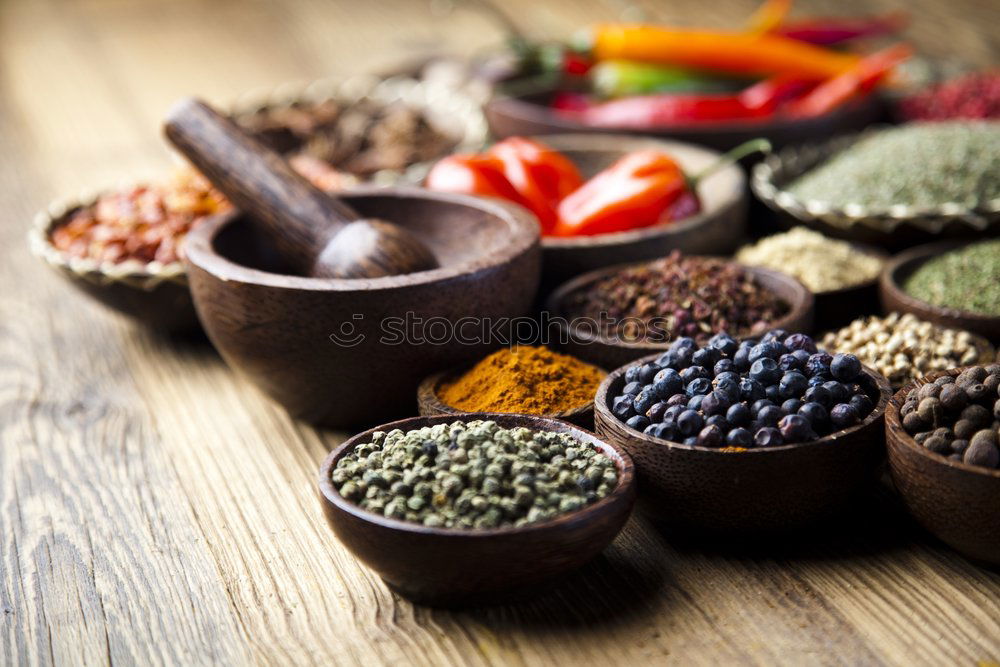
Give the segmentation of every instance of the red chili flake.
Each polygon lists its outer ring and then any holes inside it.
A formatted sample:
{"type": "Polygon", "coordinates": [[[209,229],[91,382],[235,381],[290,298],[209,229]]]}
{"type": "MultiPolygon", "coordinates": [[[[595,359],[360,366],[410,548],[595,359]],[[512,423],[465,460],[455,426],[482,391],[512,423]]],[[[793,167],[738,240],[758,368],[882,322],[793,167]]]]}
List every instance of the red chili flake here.
{"type": "Polygon", "coordinates": [[[944,83],[902,100],[899,105],[900,114],[907,120],[985,119],[1000,117],[1000,70],[969,74],[944,83]]]}

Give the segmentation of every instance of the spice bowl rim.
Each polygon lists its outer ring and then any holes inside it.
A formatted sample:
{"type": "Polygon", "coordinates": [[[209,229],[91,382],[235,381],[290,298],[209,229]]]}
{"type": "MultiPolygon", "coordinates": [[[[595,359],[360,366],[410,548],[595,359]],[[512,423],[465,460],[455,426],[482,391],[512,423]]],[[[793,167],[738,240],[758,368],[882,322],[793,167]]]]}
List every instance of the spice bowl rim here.
{"type": "Polygon", "coordinates": [[[453,153],[477,150],[487,142],[488,127],[479,102],[459,88],[430,82],[405,74],[381,75],[361,74],[346,77],[324,77],[312,80],[287,81],[276,86],[251,90],[239,96],[227,108],[228,116],[238,119],[271,108],[287,108],[302,104],[317,104],[332,100],[353,103],[367,98],[386,106],[400,102],[411,108],[457,120],[461,131],[448,133],[458,141],[444,154],[430,160],[413,163],[402,169],[382,169],[361,182],[383,185],[406,184],[415,185],[420,183],[435,161],[453,153]]]}
{"type": "Polygon", "coordinates": [[[958,202],[948,202],[929,207],[920,207],[903,204],[897,204],[887,207],[871,207],[856,203],[834,206],[820,200],[802,199],[785,189],[788,183],[855,143],[894,126],[879,123],[857,132],[843,134],[821,141],[786,147],[767,156],[753,167],[750,178],[750,187],[756,197],[772,210],[784,213],[803,223],[823,222],[841,230],[849,230],[855,226],[865,226],[883,233],[894,233],[899,226],[908,224],[930,233],[938,233],[950,222],[960,222],[977,231],[984,231],[1000,218],[1000,198],[991,199],[973,206],[958,202]]]}
{"type": "Polygon", "coordinates": [[[131,259],[120,262],[101,261],[88,257],[74,257],[56,248],[51,242],[51,233],[66,222],[73,213],[94,205],[101,196],[129,187],[128,183],[122,182],[116,187],[87,190],[74,197],[67,197],[54,200],[35,215],[27,234],[29,248],[32,254],[54,268],[68,273],[87,282],[100,286],[118,283],[146,291],[151,291],[161,283],[170,282],[184,287],[188,285],[186,269],[182,261],[163,263],[156,261],[147,262],[131,259]]]}
{"type": "MultiPolygon", "coordinates": [[[[685,258],[719,259],[737,265],[753,276],[755,283],[763,276],[786,283],[798,292],[799,300],[795,303],[786,303],[789,309],[787,313],[771,323],[770,328],[784,328],[786,322],[794,321],[812,313],[815,305],[815,294],[792,275],[763,267],[747,265],[736,262],[731,258],[714,255],[685,254],[685,258]]],[[[570,315],[565,308],[567,299],[587,286],[624,270],[650,264],[658,259],[622,263],[594,269],[563,282],[546,299],[545,310],[555,317],[566,319],[570,315]]],[[[631,342],[611,339],[602,333],[581,335],[576,331],[578,326],[567,320],[566,325],[570,334],[574,334],[583,345],[599,345],[628,350],[665,350],[669,343],[643,341],[631,342]]],[[[749,337],[746,333],[741,337],[749,337]]]]}
{"type": "Polygon", "coordinates": [[[318,478],[320,493],[324,501],[360,520],[384,529],[444,538],[483,539],[520,534],[543,533],[562,526],[583,523],[606,508],[624,503],[626,514],[630,511],[636,493],[635,467],[630,455],[623,447],[577,425],[558,419],[535,415],[478,412],[453,415],[442,415],[409,417],[373,427],[350,437],[335,448],[325,457],[320,467],[318,478]],[[442,423],[450,424],[456,421],[468,422],[476,420],[493,421],[503,428],[527,427],[536,430],[561,429],[555,432],[566,434],[579,441],[581,435],[614,462],[618,475],[618,482],[608,495],[585,507],[538,522],[517,526],[482,529],[430,527],[404,520],[388,518],[365,509],[343,497],[332,483],[332,471],[339,460],[377,431],[387,432],[396,429],[406,431],[442,423]]]}
{"type": "Polygon", "coordinates": [[[540,229],[536,218],[520,205],[493,198],[486,198],[454,193],[435,192],[413,186],[380,186],[368,184],[339,193],[341,197],[348,200],[355,198],[384,198],[415,199],[452,204],[483,212],[505,223],[508,231],[505,243],[499,248],[461,263],[413,273],[372,278],[320,278],[269,272],[241,264],[216,251],[215,242],[222,230],[243,215],[236,210],[210,216],[189,233],[186,239],[185,264],[197,267],[221,280],[287,290],[305,290],[321,292],[349,292],[391,290],[447,282],[487,272],[510,263],[539,245],[540,229]]]}
{"type": "Polygon", "coordinates": [[[793,450],[837,445],[837,441],[869,426],[884,415],[893,393],[887,379],[869,366],[862,365],[862,371],[877,390],[878,398],[870,414],[856,424],[813,440],[770,447],[752,447],[736,451],[722,447],[715,448],[698,445],[689,445],[648,435],[634,429],[618,419],[611,411],[609,403],[611,386],[621,379],[624,383],[624,374],[629,367],[655,360],[660,354],[653,354],[625,364],[611,372],[602,383],[595,398],[595,420],[603,419],[621,426],[630,438],[677,450],[736,456],[754,455],[761,456],[793,450]]]}
{"type": "Polygon", "coordinates": [[[899,272],[909,267],[913,271],[935,256],[983,241],[992,240],[987,238],[977,239],[958,239],[938,241],[917,246],[908,249],[892,257],[884,267],[879,279],[879,286],[883,302],[890,299],[901,306],[900,311],[911,313],[921,319],[937,319],[949,322],[948,327],[982,335],[968,327],[967,322],[977,326],[994,326],[1000,329],[1000,315],[989,315],[926,302],[906,292],[898,279],[899,272]]]}
{"type": "Polygon", "coordinates": [[[959,461],[955,461],[931,451],[917,443],[912,435],[903,428],[900,413],[902,405],[905,401],[905,397],[911,390],[932,382],[938,378],[948,375],[956,376],[963,371],[973,367],[989,365],[981,363],[932,372],[919,377],[909,382],[893,394],[886,409],[886,433],[887,445],[892,441],[912,451],[917,451],[923,457],[946,467],[995,479],[1000,483],[1000,469],[990,469],[980,466],[976,466],[959,461]]]}
{"type": "MultiPolygon", "coordinates": [[[[693,231],[723,213],[729,208],[741,205],[746,199],[747,174],[738,163],[732,163],[707,178],[704,183],[698,183],[698,196],[703,202],[706,198],[701,193],[703,188],[718,187],[711,181],[723,176],[733,180],[733,197],[719,200],[709,198],[714,205],[686,218],[642,228],[600,234],[562,237],[552,236],[542,236],[542,248],[567,251],[576,249],[608,246],[611,250],[615,246],[631,244],[663,236],[679,235],[693,231]]],[[[605,153],[620,152],[624,154],[646,147],[660,150],[674,159],[673,151],[680,150],[701,153],[707,158],[721,158],[723,153],[708,147],[687,141],[665,137],[629,134],[599,133],[577,133],[567,132],[542,135],[533,138],[561,153],[566,152],[598,152],[605,153]],[[611,145],[620,146],[616,150],[611,145]]]]}
{"type": "MultiPolygon", "coordinates": [[[[419,410],[430,409],[438,411],[425,416],[433,416],[439,414],[460,415],[469,413],[446,403],[440,397],[439,390],[444,381],[457,379],[458,375],[471,369],[478,362],[474,362],[457,367],[433,373],[422,380],[417,391],[419,410]]],[[[535,416],[568,421],[572,423],[574,419],[585,417],[588,413],[592,413],[594,406],[594,399],[590,398],[588,402],[570,410],[554,413],[543,414],[535,416]]],[[[578,361],[598,369],[607,377],[607,371],[595,364],[574,358],[578,361]]],[[[528,413],[495,413],[491,414],[530,414],[528,413]]]]}

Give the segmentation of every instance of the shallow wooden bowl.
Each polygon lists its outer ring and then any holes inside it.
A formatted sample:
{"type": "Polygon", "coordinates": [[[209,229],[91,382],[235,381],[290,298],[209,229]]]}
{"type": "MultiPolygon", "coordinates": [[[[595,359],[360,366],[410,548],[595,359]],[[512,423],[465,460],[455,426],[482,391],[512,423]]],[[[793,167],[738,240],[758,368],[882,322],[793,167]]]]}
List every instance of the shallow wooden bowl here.
{"type": "Polygon", "coordinates": [[[915,298],[904,291],[902,286],[906,279],[924,262],[943,253],[967,244],[969,241],[947,241],[920,246],[903,252],[896,256],[887,264],[880,278],[879,289],[883,308],[887,311],[910,312],[920,318],[948,327],[972,332],[983,336],[995,344],[1000,343],[1000,316],[992,316],[933,305],[915,298]]]}
{"type": "Polygon", "coordinates": [[[364,216],[386,219],[406,227],[435,251],[442,267],[431,271],[372,279],[320,279],[289,275],[246,221],[232,214],[206,221],[187,237],[187,259],[190,284],[198,314],[211,340],[230,366],[241,372],[297,418],[332,426],[367,424],[415,412],[415,393],[420,381],[432,371],[468,363],[485,355],[495,344],[457,340],[447,334],[464,318],[515,318],[529,312],[541,273],[538,223],[525,210],[499,201],[406,188],[368,188],[341,195],[364,216]]]}
{"type": "MultiPolygon", "coordinates": [[[[661,440],[636,431],[618,420],[611,412],[611,399],[622,390],[627,365],[613,371],[601,386],[595,399],[596,432],[609,442],[625,448],[635,462],[644,509],[658,520],[672,527],[695,532],[745,534],[789,531],[835,513],[878,479],[884,461],[883,418],[892,391],[884,377],[865,367],[866,387],[877,407],[859,424],[811,442],[740,451],[728,451],[661,440]]],[[[642,362],[654,361],[658,355],[649,355],[642,362]]]]}
{"type": "MultiPolygon", "coordinates": [[[[697,189],[703,208],[699,214],[683,220],[638,230],[591,236],[563,238],[543,237],[543,284],[553,288],[567,279],[588,271],[610,265],[659,258],[675,248],[687,254],[730,254],[743,241],[746,231],[747,196],[746,177],[740,165],[731,165],[705,180],[697,189]]],[[[578,167],[585,178],[589,178],[627,154],[638,150],[655,149],[674,157],[688,174],[695,174],[711,164],[720,156],[718,152],[686,143],[624,135],[580,134],[541,136],[540,141],[565,155],[578,167]]]]}
{"type": "MultiPolygon", "coordinates": [[[[639,263],[631,263],[592,271],[571,280],[558,287],[548,298],[546,308],[552,323],[558,327],[560,340],[569,354],[603,368],[615,368],[656,351],[663,352],[669,347],[669,343],[649,342],[636,343],[614,340],[574,320],[573,314],[569,312],[568,303],[570,296],[623,269],[639,263]]],[[[786,274],[768,269],[747,266],[745,268],[757,282],[772,292],[789,305],[790,309],[786,315],[772,323],[772,328],[780,328],[792,332],[809,332],[812,327],[814,312],[814,295],[796,279],[786,274]]]]}
{"type": "Polygon", "coordinates": [[[29,232],[29,246],[33,254],[42,260],[74,287],[105,306],[157,331],[173,333],[197,332],[200,327],[188,287],[187,278],[183,265],[179,262],[164,264],[157,262],[144,263],[135,260],[119,263],[102,263],[89,259],[70,257],[53,246],[50,239],[50,233],[78,210],[95,202],[100,194],[91,194],[78,199],[56,202],[37,215],[29,232]]]}
{"type": "MultiPolygon", "coordinates": [[[[815,301],[815,315],[814,330],[825,331],[841,328],[857,318],[879,313],[879,275],[870,280],[857,285],[841,289],[814,293],[815,301]]],[[[878,258],[885,267],[889,260],[889,255],[880,249],[862,244],[852,244],[857,251],[878,258]]]]}
{"type": "MultiPolygon", "coordinates": [[[[417,391],[418,413],[423,416],[449,415],[454,416],[464,414],[463,411],[446,404],[441,400],[439,390],[448,382],[459,377],[471,368],[469,364],[459,369],[432,374],[422,381],[417,391]]],[[[586,429],[593,429],[594,423],[593,400],[573,410],[544,415],[546,417],[566,421],[586,429]]]]}
{"type": "Polygon", "coordinates": [[[466,413],[457,417],[449,415],[410,418],[370,429],[344,442],[325,459],[319,471],[319,488],[324,512],[338,539],[360,559],[379,574],[389,586],[410,599],[437,605],[456,605],[490,603],[520,597],[538,590],[540,585],[580,567],[603,550],[621,530],[629,516],[635,499],[634,469],[628,454],[616,445],[605,443],[589,432],[559,420],[533,416],[480,413],[466,413]],[[481,530],[462,530],[425,527],[415,523],[385,518],[367,511],[340,496],[329,477],[340,458],[369,439],[374,430],[409,430],[452,421],[457,420],[491,419],[504,428],[525,427],[568,434],[581,442],[591,444],[616,462],[620,481],[610,495],[583,509],[557,518],[526,526],[481,530]]]}
{"type": "Polygon", "coordinates": [[[969,557],[1000,566],[1000,470],[991,470],[947,459],[920,446],[902,427],[900,413],[906,395],[911,389],[933,381],[944,375],[958,376],[966,367],[933,373],[910,383],[893,396],[886,412],[885,426],[889,468],[894,483],[910,512],[926,529],[951,547],[969,557]]]}
{"type": "Polygon", "coordinates": [[[598,128],[586,125],[562,114],[555,113],[546,105],[552,93],[515,96],[496,95],[484,105],[484,111],[491,133],[498,138],[519,135],[537,135],[573,132],[580,133],[618,133],[667,138],[706,146],[725,151],[753,138],[762,137],[769,139],[776,148],[827,137],[833,134],[860,129],[878,120],[882,113],[883,105],[879,97],[874,95],[816,118],[802,119],[779,118],[757,122],[717,122],[638,129],[623,127],[598,128]]]}

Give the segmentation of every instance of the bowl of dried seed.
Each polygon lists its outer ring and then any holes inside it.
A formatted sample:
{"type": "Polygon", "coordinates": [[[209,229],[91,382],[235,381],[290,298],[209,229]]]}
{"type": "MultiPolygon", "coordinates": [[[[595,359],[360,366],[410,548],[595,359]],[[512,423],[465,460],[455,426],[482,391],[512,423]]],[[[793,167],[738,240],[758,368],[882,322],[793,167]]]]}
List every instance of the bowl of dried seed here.
{"type": "Polygon", "coordinates": [[[370,429],[345,441],[328,456],[319,470],[319,491],[326,518],[340,541],[359,559],[378,573],[392,589],[415,601],[444,607],[498,602],[523,597],[594,558],[616,537],[628,518],[635,500],[634,469],[626,451],[561,420],[525,415],[468,413],[406,419],[370,429]]]}
{"type": "Polygon", "coordinates": [[[826,142],[786,148],[765,158],[752,170],[751,189],[762,202],[779,214],[779,222],[790,226],[804,224],[834,237],[889,247],[905,247],[946,237],[975,234],[999,226],[1000,217],[1000,121],[953,121],[930,123],[911,123],[897,127],[876,127],[857,134],[841,136],[826,142]]]}
{"type": "Polygon", "coordinates": [[[933,373],[917,379],[897,392],[889,402],[885,422],[889,468],[894,483],[911,514],[930,532],[950,546],[968,557],[1000,566],[1000,440],[997,435],[1000,411],[1000,365],[985,366],[971,366],[933,373]]]}
{"type": "Polygon", "coordinates": [[[888,379],[893,389],[897,389],[926,374],[977,363],[988,363],[994,359],[995,349],[986,339],[971,332],[948,328],[920,319],[912,313],[891,312],[886,316],[873,316],[857,319],[839,330],[828,332],[820,342],[822,347],[833,352],[854,354],[866,365],[873,368],[888,379]]]}
{"type": "Polygon", "coordinates": [[[736,261],[745,265],[763,267],[789,274],[804,284],[815,296],[815,328],[821,330],[841,326],[860,315],[871,314],[877,311],[878,278],[888,258],[886,253],[873,247],[831,238],[802,225],[785,232],[765,237],[752,244],[742,247],[735,255],[736,261]]]}

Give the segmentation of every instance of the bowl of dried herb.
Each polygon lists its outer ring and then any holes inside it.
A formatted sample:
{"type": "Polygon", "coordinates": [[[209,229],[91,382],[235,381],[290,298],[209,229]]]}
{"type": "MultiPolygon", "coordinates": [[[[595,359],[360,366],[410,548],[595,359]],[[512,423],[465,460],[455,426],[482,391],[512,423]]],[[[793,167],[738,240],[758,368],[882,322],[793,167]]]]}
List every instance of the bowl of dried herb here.
{"type": "Polygon", "coordinates": [[[1000,238],[973,242],[961,241],[948,241],[916,247],[895,256],[886,267],[880,279],[880,296],[885,310],[913,314],[922,319],[947,327],[968,331],[983,336],[995,344],[1000,342],[1000,238]]]}
{"type": "Polygon", "coordinates": [[[626,451],[564,421],[525,415],[469,413],[405,419],[364,431],[341,444],[324,460],[319,473],[320,498],[327,520],[340,541],[396,591],[415,601],[442,606],[479,605],[524,597],[591,560],[614,539],[630,515],[635,496],[634,468],[626,451]]]}

